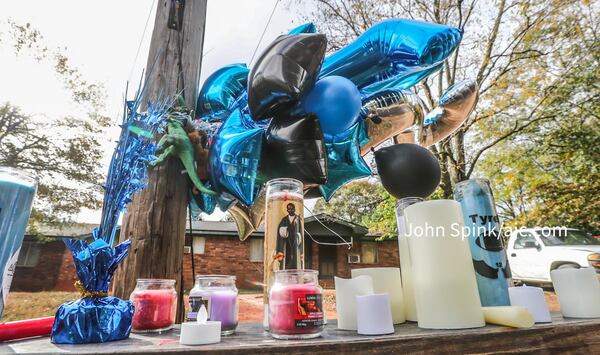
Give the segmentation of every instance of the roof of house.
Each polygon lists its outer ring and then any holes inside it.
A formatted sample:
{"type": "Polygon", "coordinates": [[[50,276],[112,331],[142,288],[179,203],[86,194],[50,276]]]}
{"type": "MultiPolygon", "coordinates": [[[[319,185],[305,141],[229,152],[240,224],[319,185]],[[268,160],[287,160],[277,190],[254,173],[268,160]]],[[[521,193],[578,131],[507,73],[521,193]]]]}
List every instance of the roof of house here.
{"type": "MultiPolygon", "coordinates": [[[[236,223],[231,221],[192,221],[192,235],[218,235],[237,236],[238,234],[236,223]]],[[[364,235],[368,233],[368,229],[364,226],[323,213],[319,214],[310,216],[305,218],[305,228],[310,229],[310,224],[338,224],[350,228],[353,234],[364,235]]],[[[264,223],[258,227],[257,231],[252,234],[252,236],[264,236],[264,223]]]]}
{"type": "Polygon", "coordinates": [[[27,235],[41,235],[45,237],[89,237],[91,233],[94,228],[98,227],[98,224],[80,223],[61,223],[63,224],[41,225],[37,225],[35,230],[28,230],[27,235]]]}
{"type": "MultiPolygon", "coordinates": [[[[97,224],[77,223],[67,223],[59,225],[44,225],[37,227],[35,234],[42,235],[46,237],[54,237],[58,238],[67,237],[76,237],[83,238],[90,237],[92,230],[98,226],[97,224]]],[[[364,226],[324,213],[305,217],[305,227],[310,233],[311,227],[329,230],[332,224],[342,226],[350,229],[352,235],[364,237],[372,237],[368,233],[368,228],[364,226]]],[[[231,221],[192,221],[192,235],[228,236],[238,236],[238,230],[235,222],[231,221]]],[[[258,237],[264,236],[264,222],[258,228],[252,235],[258,237]]],[[[33,235],[30,231],[28,234],[33,235]]]]}

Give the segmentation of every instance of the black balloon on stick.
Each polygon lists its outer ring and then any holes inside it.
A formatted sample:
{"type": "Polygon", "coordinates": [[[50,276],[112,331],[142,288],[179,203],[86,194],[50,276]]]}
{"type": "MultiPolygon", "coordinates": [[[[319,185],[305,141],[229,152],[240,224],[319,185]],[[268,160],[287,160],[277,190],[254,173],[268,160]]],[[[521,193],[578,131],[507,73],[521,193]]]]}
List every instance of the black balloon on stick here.
{"type": "Polygon", "coordinates": [[[376,150],[374,154],[378,172],[383,186],[391,195],[399,199],[407,197],[420,197],[425,198],[432,194],[440,183],[441,175],[441,171],[439,163],[435,157],[427,148],[414,144],[398,144],[376,150]]]}
{"type": "Polygon", "coordinates": [[[270,179],[284,177],[288,177],[298,179],[306,185],[313,185],[324,184],[327,179],[327,155],[322,131],[317,116],[311,113],[300,116],[281,115],[273,118],[266,132],[261,163],[261,173],[270,179]]]}
{"type": "Polygon", "coordinates": [[[282,112],[296,103],[305,92],[314,86],[324,58],[327,44],[326,36],[322,34],[297,34],[295,35],[283,35],[274,40],[267,49],[263,51],[250,71],[248,85],[248,103],[252,119],[259,120],[268,118],[282,112]]]}

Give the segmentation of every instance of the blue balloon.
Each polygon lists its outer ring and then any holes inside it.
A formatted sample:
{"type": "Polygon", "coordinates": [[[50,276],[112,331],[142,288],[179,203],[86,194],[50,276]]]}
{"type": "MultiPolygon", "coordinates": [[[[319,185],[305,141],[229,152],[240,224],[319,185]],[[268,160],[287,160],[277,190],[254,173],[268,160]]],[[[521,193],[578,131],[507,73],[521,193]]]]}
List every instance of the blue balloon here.
{"type": "Polygon", "coordinates": [[[309,22],[301,25],[289,31],[288,34],[292,34],[311,33],[316,33],[316,26],[311,22],[309,22]]]}
{"type": "Polygon", "coordinates": [[[443,25],[403,19],[392,19],[380,22],[369,29],[352,43],[329,56],[324,61],[319,77],[338,75],[350,79],[363,93],[372,93],[385,88],[408,89],[440,68],[443,62],[459,44],[462,37],[462,31],[456,28],[443,25]]]}
{"type": "Polygon", "coordinates": [[[364,137],[362,122],[358,122],[348,131],[346,139],[342,141],[325,143],[327,151],[327,180],[326,184],[320,185],[319,190],[324,198],[329,201],[333,195],[340,187],[353,180],[369,176],[371,175],[371,171],[368,165],[364,160],[360,153],[360,142],[364,137]]]}
{"type": "MultiPolygon", "coordinates": [[[[257,172],[261,153],[264,134],[264,129],[259,127],[248,127],[244,122],[253,121],[248,118],[244,119],[244,113],[239,109],[235,109],[220,127],[211,145],[209,155],[209,167],[211,183],[217,192],[224,193],[228,192],[247,205],[252,205],[259,189],[256,183],[257,172]]],[[[222,201],[217,201],[220,205],[222,201]]]]}
{"type": "Polygon", "coordinates": [[[319,80],[302,101],[302,106],[305,111],[315,113],[319,119],[324,136],[327,141],[327,136],[333,136],[347,131],[358,122],[362,102],[360,93],[355,85],[349,80],[340,76],[330,76],[319,80]]]}
{"type": "Polygon", "coordinates": [[[220,118],[225,118],[241,95],[246,92],[246,90],[249,70],[245,64],[232,64],[221,68],[209,76],[205,81],[199,92],[196,107],[196,117],[206,116],[210,120],[220,118]]]}

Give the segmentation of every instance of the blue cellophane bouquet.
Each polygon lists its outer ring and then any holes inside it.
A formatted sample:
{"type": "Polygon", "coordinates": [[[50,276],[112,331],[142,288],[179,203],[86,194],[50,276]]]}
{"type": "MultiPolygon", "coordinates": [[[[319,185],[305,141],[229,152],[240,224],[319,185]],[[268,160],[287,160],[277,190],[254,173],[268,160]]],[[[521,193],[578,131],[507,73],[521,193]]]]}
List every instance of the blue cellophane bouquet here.
{"type": "Polygon", "coordinates": [[[147,182],[147,162],[155,158],[156,145],[155,135],[164,132],[164,119],[168,106],[166,102],[159,104],[149,104],[146,112],[138,113],[143,91],[139,89],[134,101],[126,101],[121,134],[112,158],[104,191],[102,218],[101,225],[92,232],[93,241],[89,243],[83,240],[65,239],[64,242],[72,253],[78,279],[75,285],[82,295],[80,299],[62,304],[57,310],[51,334],[51,342],[61,344],[100,343],[128,338],[131,330],[134,308],[132,302],[108,295],[109,287],[112,276],[119,264],[127,256],[131,241],[127,240],[113,248],[119,218],[134,193],[144,188],[147,182]]]}

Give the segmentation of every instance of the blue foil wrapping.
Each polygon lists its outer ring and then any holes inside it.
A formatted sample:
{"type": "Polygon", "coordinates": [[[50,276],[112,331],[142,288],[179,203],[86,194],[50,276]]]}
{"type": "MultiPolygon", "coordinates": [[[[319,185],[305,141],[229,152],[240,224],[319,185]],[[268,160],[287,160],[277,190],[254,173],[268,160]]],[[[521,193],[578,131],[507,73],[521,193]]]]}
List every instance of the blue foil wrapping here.
{"type": "Polygon", "coordinates": [[[74,344],[95,343],[119,340],[129,337],[134,310],[133,303],[114,297],[96,297],[91,295],[105,294],[108,290],[111,278],[119,263],[127,256],[129,247],[131,242],[128,240],[113,248],[102,239],[98,239],[89,244],[81,240],[65,239],[64,242],[72,253],[77,275],[82,286],[86,292],[85,297],[61,305],[57,310],[51,334],[51,342],[59,344],[74,344]]]}
{"type": "Polygon", "coordinates": [[[454,197],[461,205],[463,212],[464,222],[469,232],[468,239],[475,269],[478,288],[482,306],[505,306],[510,305],[508,287],[511,283],[511,275],[505,250],[500,235],[500,225],[492,192],[487,179],[470,179],[457,184],[454,190],[454,197]]]}

